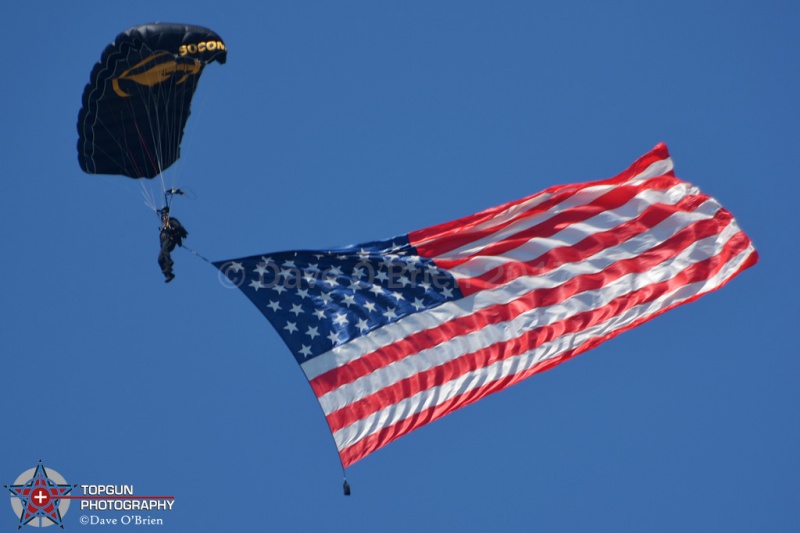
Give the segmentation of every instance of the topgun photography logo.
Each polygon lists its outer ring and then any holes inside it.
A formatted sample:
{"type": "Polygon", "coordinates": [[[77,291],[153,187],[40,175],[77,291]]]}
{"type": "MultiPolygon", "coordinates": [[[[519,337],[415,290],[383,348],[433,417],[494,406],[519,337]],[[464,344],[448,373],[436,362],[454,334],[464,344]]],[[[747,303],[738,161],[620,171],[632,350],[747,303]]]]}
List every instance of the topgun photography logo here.
{"type": "Polygon", "coordinates": [[[134,495],[133,485],[119,485],[69,484],[57,471],[45,467],[40,460],[37,466],[20,474],[13,484],[3,486],[11,492],[11,505],[19,521],[18,530],[24,526],[43,527],[54,525],[64,528],[63,518],[70,506],[71,500],[79,500],[80,511],[91,513],[109,511],[122,513],[115,515],[82,514],[77,521],[83,526],[110,525],[164,525],[164,519],[138,513],[157,511],[172,511],[175,496],[146,496],[134,495]]]}
{"type": "Polygon", "coordinates": [[[65,498],[77,485],[70,485],[57,471],[50,469],[46,469],[40,460],[37,466],[22,473],[12,485],[4,485],[12,494],[11,503],[13,510],[19,518],[19,529],[26,525],[37,527],[45,527],[53,525],[63,527],[62,520],[70,505],[70,500],[65,498]]]}

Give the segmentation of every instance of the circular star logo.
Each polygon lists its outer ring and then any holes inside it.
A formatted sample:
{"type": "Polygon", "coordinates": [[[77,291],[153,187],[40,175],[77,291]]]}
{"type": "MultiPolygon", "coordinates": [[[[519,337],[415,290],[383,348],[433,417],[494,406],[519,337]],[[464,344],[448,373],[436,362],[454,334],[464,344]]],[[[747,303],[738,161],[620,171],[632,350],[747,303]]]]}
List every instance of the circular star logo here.
{"type": "Polygon", "coordinates": [[[62,519],[69,507],[70,499],[61,499],[77,486],[68,484],[64,478],[57,472],[51,469],[46,469],[40,460],[37,466],[22,473],[12,485],[3,485],[12,493],[11,502],[12,508],[20,520],[18,528],[28,525],[35,527],[45,527],[53,525],[63,527],[62,519]]]}

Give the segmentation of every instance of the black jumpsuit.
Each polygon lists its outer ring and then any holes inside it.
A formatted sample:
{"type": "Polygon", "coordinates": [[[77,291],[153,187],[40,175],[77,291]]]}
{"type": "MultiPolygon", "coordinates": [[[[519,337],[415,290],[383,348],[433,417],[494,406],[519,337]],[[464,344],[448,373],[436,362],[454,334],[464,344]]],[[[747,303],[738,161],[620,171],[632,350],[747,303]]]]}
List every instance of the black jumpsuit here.
{"type": "Polygon", "coordinates": [[[188,236],[188,233],[178,220],[170,217],[165,225],[161,226],[160,235],[161,248],[158,258],[158,263],[167,281],[171,280],[174,276],[172,270],[174,261],[171,258],[170,254],[174,249],[176,245],[182,245],[182,240],[188,236]]]}

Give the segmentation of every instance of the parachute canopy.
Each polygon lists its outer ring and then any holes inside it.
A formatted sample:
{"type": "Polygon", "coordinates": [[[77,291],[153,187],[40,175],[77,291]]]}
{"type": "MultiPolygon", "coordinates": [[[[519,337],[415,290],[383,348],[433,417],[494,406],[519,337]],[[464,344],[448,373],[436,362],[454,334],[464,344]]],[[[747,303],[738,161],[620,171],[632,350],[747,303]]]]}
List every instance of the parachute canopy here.
{"type": "Polygon", "coordinates": [[[212,30],[198,26],[169,23],[152,23],[134,27],[122,32],[104,50],[100,60],[94,67],[84,91],[78,119],[78,158],[81,169],[90,174],[117,174],[135,178],[153,178],[172,165],[179,157],[184,128],[190,113],[190,104],[204,67],[211,62],[226,63],[227,49],[221,38],[212,30]]]}

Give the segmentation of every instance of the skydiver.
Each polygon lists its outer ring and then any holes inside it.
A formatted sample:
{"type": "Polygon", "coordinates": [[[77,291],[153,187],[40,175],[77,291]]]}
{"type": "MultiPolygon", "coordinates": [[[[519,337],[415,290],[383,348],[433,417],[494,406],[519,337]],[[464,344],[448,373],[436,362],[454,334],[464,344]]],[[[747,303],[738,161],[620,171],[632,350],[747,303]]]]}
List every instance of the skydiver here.
{"type": "Polygon", "coordinates": [[[175,276],[173,272],[173,261],[170,254],[176,246],[182,246],[182,240],[188,236],[188,232],[186,230],[177,219],[169,216],[169,207],[163,207],[160,212],[161,217],[160,236],[161,249],[158,258],[158,263],[165,277],[165,283],[169,283],[175,276]]]}

